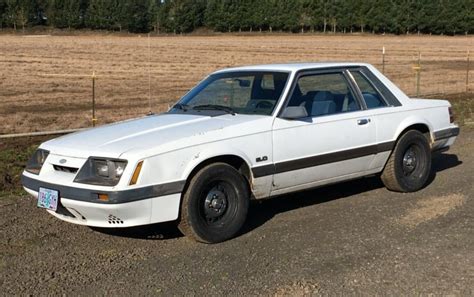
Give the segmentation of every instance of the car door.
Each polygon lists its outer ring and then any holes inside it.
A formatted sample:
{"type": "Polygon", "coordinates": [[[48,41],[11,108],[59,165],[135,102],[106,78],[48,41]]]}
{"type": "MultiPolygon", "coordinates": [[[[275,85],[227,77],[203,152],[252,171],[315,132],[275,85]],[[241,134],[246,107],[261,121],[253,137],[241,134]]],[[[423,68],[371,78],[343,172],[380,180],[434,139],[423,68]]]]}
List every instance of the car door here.
{"type": "Polygon", "coordinates": [[[357,94],[356,88],[347,71],[341,69],[336,70],[300,73],[295,77],[291,92],[283,108],[287,106],[305,106],[309,117],[293,120],[277,117],[274,122],[273,129],[273,148],[274,174],[273,191],[279,191],[293,187],[303,188],[326,182],[340,178],[361,175],[370,167],[376,153],[376,135],[375,124],[368,115],[365,105],[357,94]]]}

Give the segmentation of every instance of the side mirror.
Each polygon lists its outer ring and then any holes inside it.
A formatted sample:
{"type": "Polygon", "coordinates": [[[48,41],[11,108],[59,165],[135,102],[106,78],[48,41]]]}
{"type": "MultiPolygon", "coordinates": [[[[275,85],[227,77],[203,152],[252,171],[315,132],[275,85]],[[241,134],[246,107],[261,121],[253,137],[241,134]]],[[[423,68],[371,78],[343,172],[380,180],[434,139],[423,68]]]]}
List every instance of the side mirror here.
{"type": "Polygon", "coordinates": [[[281,116],[282,118],[292,120],[296,119],[303,118],[307,117],[308,115],[306,108],[303,106],[289,106],[285,108],[281,116]]]}
{"type": "Polygon", "coordinates": [[[239,87],[246,88],[251,86],[251,81],[249,80],[234,78],[236,79],[229,79],[225,81],[225,82],[229,84],[234,84],[232,83],[238,82],[239,86],[239,87]]]}
{"type": "Polygon", "coordinates": [[[242,87],[250,87],[251,83],[251,81],[250,80],[246,80],[240,79],[238,80],[239,82],[239,86],[242,87]]]}

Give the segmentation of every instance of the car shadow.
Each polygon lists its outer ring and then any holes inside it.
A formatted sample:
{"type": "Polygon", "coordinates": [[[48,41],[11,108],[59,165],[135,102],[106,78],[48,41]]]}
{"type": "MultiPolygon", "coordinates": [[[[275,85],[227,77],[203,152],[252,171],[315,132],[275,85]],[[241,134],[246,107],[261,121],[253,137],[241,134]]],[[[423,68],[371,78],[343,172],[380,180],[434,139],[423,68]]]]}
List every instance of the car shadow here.
{"type": "Polygon", "coordinates": [[[278,214],[294,210],[305,207],[336,200],[346,198],[383,187],[383,184],[378,176],[371,176],[331,185],[284,195],[261,200],[253,201],[248,216],[246,223],[241,234],[247,233],[259,227],[268,221],[278,214]]]}
{"type": "MultiPolygon", "coordinates": [[[[385,187],[378,176],[372,176],[354,180],[317,188],[284,195],[267,199],[252,201],[246,222],[239,235],[245,234],[261,226],[278,214],[309,206],[349,197],[366,192],[385,187]]],[[[151,240],[162,240],[178,238],[183,236],[176,226],[176,222],[168,222],[128,228],[104,228],[90,227],[95,231],[113,236],[151,240]]],[[[428,181],[427,186],[434,181],[437,173],[457,166],[463,163],[454,154],[437,154],[433,156],[432,167],[432,172],[428,181]]]]}
{"type": "MultiPolygon", "coordinates": [[[[384,186],[379,176],[371,176],[322,187],[284,195],[254,202],[249,211],[248,219],[241,233],[245,234],[257,228],[274,217],[275,215],[300,208],[345,198],[384,187],[384,186]]],[[[438,153],[433,156],[431,173],[426,185],[429,186],[435,179],[437,173],[457,166],[462,164],[457,155],[438,153]]]]}
{"type": "Polygon", "coordinates": [[[432,173],[435,173],[443,171],[457,166],[463,163],[463,162],[459,160],[458,156],[453,154],[439,153],[440,154],[436,154],[433,156],[432,167],[432,173]]]}
{"type": "Polygon", "coordinates": [[[142,226],[122,228],[109,228],[89,227],[94,231],[113,236],[120,237],[149,240],[166,240],[171,239],[178,238],[183,236],[176,226],[176,222],[168,222],[164,223],[159,223],[142,226]]]}
{"type": "Polygon", "coordinates": [[[426,187],[427,187],[435,180],[437,173],[457,166],[462,164],[462,161],[460,161],[457,155],[451,154],[437,153],[433,155],[432,162],[432,168],[430,176],[425,186],[426,187]]]}

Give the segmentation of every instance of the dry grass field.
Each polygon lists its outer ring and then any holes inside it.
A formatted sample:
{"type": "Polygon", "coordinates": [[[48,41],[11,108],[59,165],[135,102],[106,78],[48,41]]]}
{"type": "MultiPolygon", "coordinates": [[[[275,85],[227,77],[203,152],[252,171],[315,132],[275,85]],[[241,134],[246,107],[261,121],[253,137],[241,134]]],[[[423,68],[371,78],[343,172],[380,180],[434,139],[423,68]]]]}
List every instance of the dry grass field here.
{"type": "MultiPolygon", "coordinates": [[[[0,134],[50,130],[84,127],[91,125],[91,75],[94,70],[97,75],[96,88],[97,116],[99,124],[143,115],[149,111],[149,97],[153,113],[163,111],[209,72],[228,66],[282,62],[353,61],[369,62],[382,69],[382,47],[386,48],[385,74],[410,95],[416,95],[415,73],[412,68],[421,52],[421,95],[426,97],[455,98],[457,94],[466,92],[467,50],[474,52],[474,38],[470,36],[453,37],[437,36],[343,36],[304,35],[198,36],[147,37],[143,36],[20,36],[0,35],[0,115],[2,119],[0,134]]],[[[464,118],[472,118],[472,99],[461,109],[464,118]]],[[[471,70],[470,90],[474,90],[474,74],[471,70]]],[[[472,95],[462,95],[465,101],[472,95]]]]}

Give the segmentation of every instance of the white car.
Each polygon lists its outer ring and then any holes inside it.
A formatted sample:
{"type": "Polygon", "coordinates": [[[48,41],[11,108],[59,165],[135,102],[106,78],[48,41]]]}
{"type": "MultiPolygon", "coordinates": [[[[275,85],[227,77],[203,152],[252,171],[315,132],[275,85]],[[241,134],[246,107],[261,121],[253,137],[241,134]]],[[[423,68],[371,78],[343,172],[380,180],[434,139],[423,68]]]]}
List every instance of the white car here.
{"type": "Polygon", "coordinates": [[[381,174],[382,181],[389,190],[404,192],[416,191],[425,186],[430,173],[432,152],[449,149],[460,131],[454,123],[449,101],[411,99],[371,65],[358,63],[306,63],[301,64],[265,65],[225,69],[209,75],[167,112],[103,126],[60,137],[43,143],[30,160],[22,176],[22,182],[26,191],[38,198],[38,206],[47,209],[49,213],[67,222],[98,227],[127,227],[176,220],[181,231],[195,240],[208,243],[220,242],[235,236],[245,222],[250,200],[274,196],[370,175],[381,174]]]}

